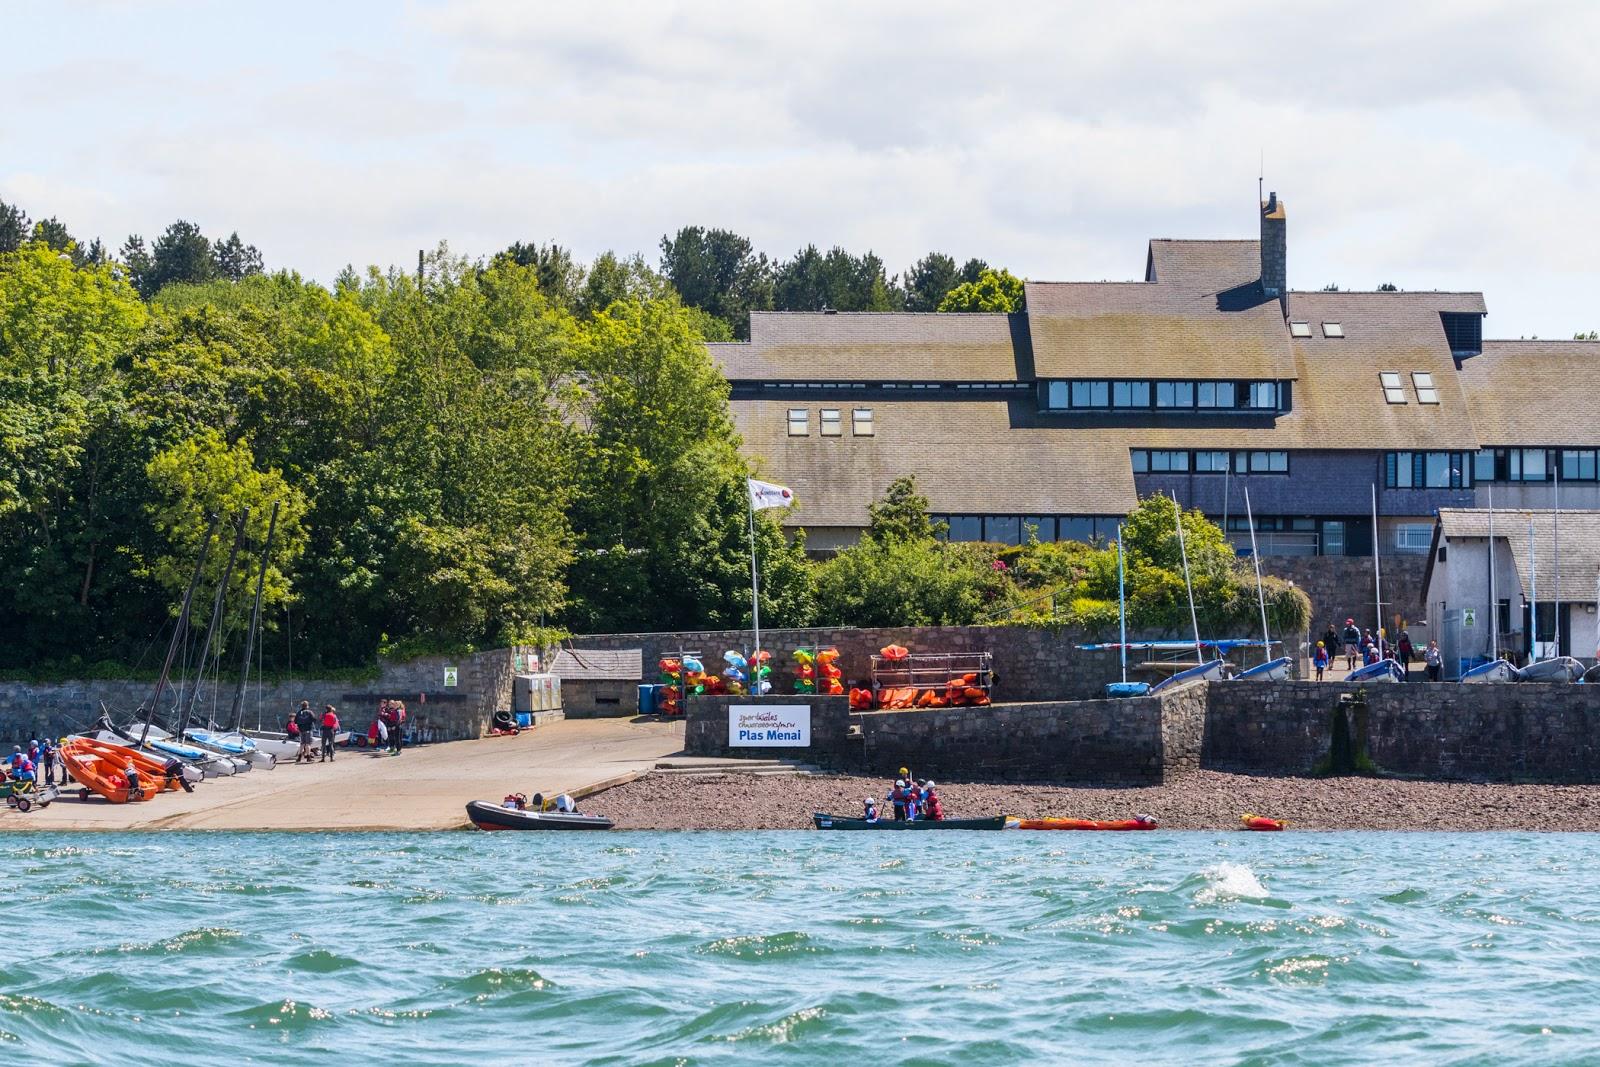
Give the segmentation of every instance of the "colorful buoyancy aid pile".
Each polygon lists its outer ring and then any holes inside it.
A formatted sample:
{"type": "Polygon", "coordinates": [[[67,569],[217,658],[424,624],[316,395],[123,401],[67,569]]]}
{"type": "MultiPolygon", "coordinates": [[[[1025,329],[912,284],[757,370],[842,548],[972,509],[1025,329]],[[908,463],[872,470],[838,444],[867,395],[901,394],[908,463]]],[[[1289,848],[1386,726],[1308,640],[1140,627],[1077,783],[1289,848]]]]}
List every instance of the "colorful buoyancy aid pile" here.
{"type": "Polygon", "coordinates": [[[837,665],[839,651],[832,647],[813,651],[805,649],[797,650],[793,655],[797,662],[795,688],[796,693],[820,693],[826,695],[843,695],[844,691],[841,669],[837,665]]]}
{"type": "MultiPolygon", "coordinates": [[[[987,706],[991,701],[988,692],[982,687],[977,673],[967,673],[949,678],[941,686],[884,686],[879,689],[876,702],[878,707],[894,709],[951,707],[958,706],[987,706]]],[[[880,650],[880,655],[884,661],[891,664],[907,660],[910,652],[902,646],[890,645],[880,650]]],[[[851,692],[851,707],[870,707],[871,695],[859,689],[851,692]],[[863,694],[859,704],[857,693],[863,694]]]]}

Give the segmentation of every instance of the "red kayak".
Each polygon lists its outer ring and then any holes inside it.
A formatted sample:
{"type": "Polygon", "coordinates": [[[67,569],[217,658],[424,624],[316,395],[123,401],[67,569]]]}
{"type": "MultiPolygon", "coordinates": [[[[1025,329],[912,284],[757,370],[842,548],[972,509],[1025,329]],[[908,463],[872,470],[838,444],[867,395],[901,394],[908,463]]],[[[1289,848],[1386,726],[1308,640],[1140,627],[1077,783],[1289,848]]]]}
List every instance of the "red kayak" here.
{"type": "Polygon", "coordinates": [[[1139,816],[1130,819],[1102,821],[1068,818],[1019,819],[1016,827],[1021,830],[1080,831],[1130,831],[1153,830],[1158,828],[1155,820],[1148,816],[1139,816]]]}
{"type": "Polygon", "coordinates": [[[1283,831],[1288,825],[1288,820],[1281,820],[1253,814],[1247,813],[1240,816],[1244,829],[1254,831],[1283,831]]]}

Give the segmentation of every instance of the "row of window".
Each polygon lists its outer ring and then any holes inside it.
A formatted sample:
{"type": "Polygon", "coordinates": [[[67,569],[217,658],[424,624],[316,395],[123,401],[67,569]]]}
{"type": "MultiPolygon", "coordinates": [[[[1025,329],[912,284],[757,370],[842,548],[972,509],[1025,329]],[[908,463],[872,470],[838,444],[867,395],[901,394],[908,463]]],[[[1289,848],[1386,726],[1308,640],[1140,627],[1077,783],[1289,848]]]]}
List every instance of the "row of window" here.
{"type": "Polygon", "coordinates": [[[1248,474],[1257,473],[1288,473],[1288,451],[1166,450],[1132,450],[1132,468],[1134,473],[1224,473],[1248,474]]]}
{"type": "Polygon", "coordinates": [[[900,381],[857,382],[837,381],[764,381],[751,383],[739,382],[739,386],[752,387],[760,391],[779,390],[835,391],[876,389],[893,390],[1017,393],[1031,390],[1034,386],[1028,382],[922,382],[900,381]]]}
{"type": "Polygon", "coordinates": [[[1600,472],[1595,449],[1500,448],[1487,449],[1476,452],[1473,468],[1477,481],[1512,482],[1546,482],[1558,476],[1562,481],[1596,481],[1600,472]]]}
{"type": "Polygon", "coordinates": [[[1046,408],[1053,410],[1153,409],[1158,410],[1239,410],[1278,411],[1284,394],[1277,381],[1212,381],[1082,380],[1052,380],[1045,383],[1044,400],[1046,408]]]}
{"type": "MultiPolygon", "coordinates": [[[[1309,338],[1313,336],[1311,323],[1307,321],[1290,321],[1290,328],[1291,336],[1297,338],[1309,338]]],[[[1342,324],[1338,322],[1325,321],[1321,323],[1324,338],[1340,339],[1345,336],[1342,329],[1342,324]]]]}
{"type": "Polygon", "coordinates": [[[1385,487],[1390,488],[1430,488],[1453,489],[1471,488],[1473,481],[1473,452],[1390,452],[1385,455],[1385,487]]]}
{"type": "MultiPolygon", "coordinates": [[[[1439,395],[1431,374],[1427,372],[1412,372],[1411,377],[1418,404],[1439,405],[1439,395]]],[[[1400,372],[1380,372],[1380,382],[1386,402],[1390,404],[1404,404],[1408,402],[1406,392],[1403,387],[1400,372]]]]}
{"type": "Polygon", "coordinates": [[[1038,542],[1075,541],[1087,543],[1094,539],[1107,542],[1115,539],[1119,520],[1112,517],[990,515],[931,515],[932,521],[948,526],[944,537],[951,541],[981,541],[1018,546],[1026,542],[1030,528],[1038,542]]]}
{"type": "MultiPolygon", "coordinates": [[[[843,435],[843,410],[836,408],[823,408],[818,411],[819,435],[839,437],[843,435]]],[[[863,437],[875,436],[873,408],[852,408],[851,413],[851,424],[852,436],[863,437]]],[[[810,435],[810,410],[806,408],[790,408],[787,412],[787,429],[789,437],[803,437],[810,435]]]]}

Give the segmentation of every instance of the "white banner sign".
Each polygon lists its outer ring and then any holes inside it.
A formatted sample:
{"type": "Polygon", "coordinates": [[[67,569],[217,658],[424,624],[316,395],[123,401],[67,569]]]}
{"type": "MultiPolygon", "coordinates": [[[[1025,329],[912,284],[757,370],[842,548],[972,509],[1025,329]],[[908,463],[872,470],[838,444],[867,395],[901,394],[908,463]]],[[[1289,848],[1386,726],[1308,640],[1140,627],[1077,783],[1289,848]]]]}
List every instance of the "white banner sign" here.
{"type": "Polygon", "coordinates": [[[810,706],[803,704],[763,704],[759,705],[730,705],[728,709],[729,747],[810,747],[810,706]]]}

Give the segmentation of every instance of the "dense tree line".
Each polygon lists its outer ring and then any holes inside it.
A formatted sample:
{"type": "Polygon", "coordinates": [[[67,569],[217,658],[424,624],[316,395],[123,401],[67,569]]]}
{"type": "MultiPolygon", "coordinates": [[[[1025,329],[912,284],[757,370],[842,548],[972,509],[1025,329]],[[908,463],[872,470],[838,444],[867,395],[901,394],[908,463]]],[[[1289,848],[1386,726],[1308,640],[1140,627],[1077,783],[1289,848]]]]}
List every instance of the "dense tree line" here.
{"type": "MultiPolygon", "coordinates": [[[[745,625],[748,619],[749,536],[742,460],[722,380],[703,345],[746,329],[752,307],[989,308],[985,301],[1021,299],[1008,274],[934,253],[891,280],[877,257],[811,248],[773,264],[728,231],[687,229],[664,241],[659,271],[640,257],[606,253],[585,264],[557,244],[516,243],[486,260],[467,260],[440,246],[417,271],[346,268],[329,288],[265,267],[261,253],[234,233],[217,241],[181,219],[148,244],[135,234],[110,255],[98,239],[82,244],[60,223],[0,202],[0,570],[0,668],[151,666],[212,514],[233,518],[248,509],[246,556],[261,550],[273,502],[280,508],[265,581],[265,664],[310,669],[369,663],[376,653],[501,644],[551,632],[745,625]]],[[[765,622],[801,625],[848,609],[822,605],[823,574],[765,511],[756,518],[765,622]]],[[[256,566],[235,568],[221,624],[225,646],[239,646],[256,566]]],[[[226,551],[211,551],[206,580],[219,582],[226,551]]],[[[208,620],[209,598],[195,600],[196,630],[208,620]]]]}

